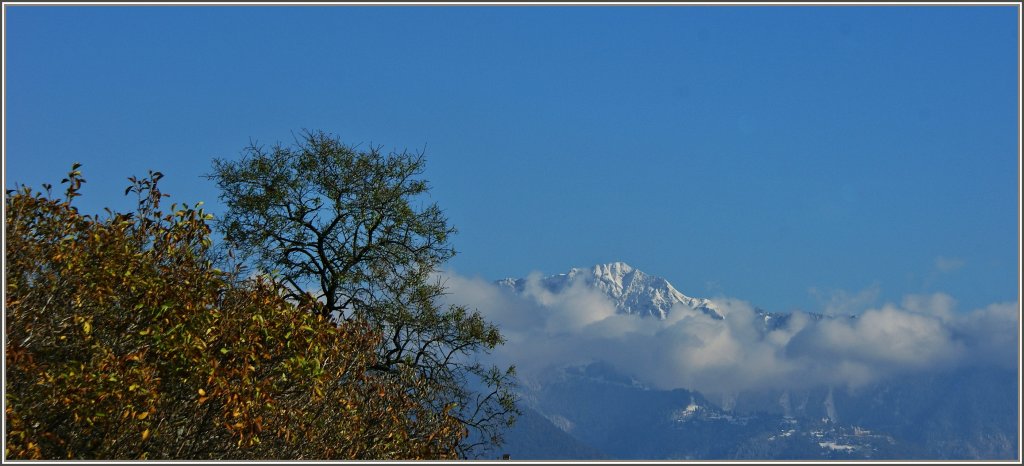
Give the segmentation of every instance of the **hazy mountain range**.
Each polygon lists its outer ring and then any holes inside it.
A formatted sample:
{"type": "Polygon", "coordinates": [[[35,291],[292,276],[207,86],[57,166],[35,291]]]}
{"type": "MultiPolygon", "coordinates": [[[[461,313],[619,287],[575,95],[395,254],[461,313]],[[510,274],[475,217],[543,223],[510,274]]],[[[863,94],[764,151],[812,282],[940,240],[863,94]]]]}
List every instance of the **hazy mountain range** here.
{"type": "Polygon", "coordinates": [[[507,436],[503,452],[519,459],[1017,459],[1019,435],[1018,347],[1019,305],[1007,302],[968,312],[954,311],[952,299],[945,295],[909,296],[902,302],[852,315],[769,312],[737,300],[696,298],[684,295],[663,278],[651,276],[620,262],[570,270],[562,274],[485,282],[456,276],[448,277],[454,298],[478,307],[500,325],[510,341],[493,356],[501,363],[516,363],[520,370],[523,416],[507,436]]]}

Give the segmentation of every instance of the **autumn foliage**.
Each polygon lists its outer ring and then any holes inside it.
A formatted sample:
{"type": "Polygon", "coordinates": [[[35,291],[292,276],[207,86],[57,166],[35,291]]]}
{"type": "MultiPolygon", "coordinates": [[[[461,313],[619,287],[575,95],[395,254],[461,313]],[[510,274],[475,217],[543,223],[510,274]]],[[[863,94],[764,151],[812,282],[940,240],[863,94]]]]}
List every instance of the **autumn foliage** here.
{"type": "Polygon", "coordinates": [[[67,179],[63,198],[21,187],[5,195],[6,327],[5,459],[452,459],[465,428],[447,412],[457,407],[440,404],[431,381],[410,371],[374,372],[380,335],[359,319],[336,324],[311,311],[317,301],[288,299],[274,280],[218,270],[211,259],[210,218],[198,205],[161,211],[160,173],[133,181],[128,191],[139,197],[135,212],[93,216],[80,214],[73,204],[84,181],[75,166],[67,179]]]}

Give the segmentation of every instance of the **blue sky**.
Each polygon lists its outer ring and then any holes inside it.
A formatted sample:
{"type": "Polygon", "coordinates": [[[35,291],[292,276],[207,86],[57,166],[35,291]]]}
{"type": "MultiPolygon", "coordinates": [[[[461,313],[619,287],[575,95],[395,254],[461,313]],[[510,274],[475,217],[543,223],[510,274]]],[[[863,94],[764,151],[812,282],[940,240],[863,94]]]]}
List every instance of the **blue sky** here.
{"type": "Polygon", "coordinates": [[[215,185],[202,178],[214,157],[235,157],[251,139],[272,145],[305,128],[332,131],[347,142],[426,150],[432,195],[459,230],[453,244],[461,253],[448,264],[456,273],[493,279],[619,260],[667,279],[690,296],[733,296],[770,310],[818,310],[852,301],[862,308],[916,293],[946,292],[965,310],[1018,298],[1018,10],[1014,7],[203,7],[50,7],[5,5],[6,91],[5,184],[58,182],[72,162],[82,162],[87,180],[83,209],[131,206],[122,195],[128,177],[159,169],[173,201],[205,201],[213,212],[219,211],[215,185]]]}

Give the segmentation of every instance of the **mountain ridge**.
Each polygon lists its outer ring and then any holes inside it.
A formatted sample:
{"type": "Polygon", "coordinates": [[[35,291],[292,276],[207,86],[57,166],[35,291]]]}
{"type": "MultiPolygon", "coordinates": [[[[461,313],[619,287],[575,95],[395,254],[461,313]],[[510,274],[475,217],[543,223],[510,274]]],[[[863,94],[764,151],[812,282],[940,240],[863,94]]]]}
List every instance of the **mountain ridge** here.
{"type": "MultiPolygon", "coordinates": [[[[1018,437],[1016,412],[1017,400],[1012,396],[1018,373],[995,368],[983,369],[964,368],[876,381],[855,389],[830,382],[801,388],[749,388],[727,393],[702,392],[690,387],[662,389],[649,385],[604,359],[555,365],[522,380],[521,399],[532,417],[509,436],[508,452],[518,459],[608,458],[661,460],[728,459],[845,460],[910,459],[992,459],[1015,458],[1018,437]]],[[[761,340],[780,336],[773,331],[805,327],[809,321],[861,318],[856,314],[842,315],[803,312],[776,313],[753,307],[753,315],[735,310],[726,302],[686,296],[663,278],[649,275],[623,262],[610,262],[543,277],[536,273],[527,278],[496,280],[497,286],[547,307],[550,293],[577,296],[583,290],[589,299],[595,289],[608,298],[618,314],[665,321],[666,327],[683,328],[675,323],[694,324],[697,330],[712,323],[702,319],[720,319],[716,327],[744,329],[752,322],[761,340]],[[692,323],[669,317],[683,307],[699,311],[692,323]]],[[[695,315],[685,310],[686,321],[695,315]]],[[[594,302],[584,298],[584,306],[594,302]]]]}
{"type": "MultiPolygon", "coordinates": [[[[571,268],[568,272],[539,278],[539,284],[551,292],[558,292],[577,283],[581,283],[601,291],[611,299],[619,313],[658,318],[662,320],[666,319],[675,305],[679,304],[703,313],[711,318],[719,320],[724,317],[715,303],[708,299],[690,297],[677,290],[669,281],[663,278],[647,274],[623,262],[613,262],[584,268],[577,267],[571,268]]],[[[521,293],[525,291],[529,278],[505,278],[494,282],[499,286],[521,293]]]]}

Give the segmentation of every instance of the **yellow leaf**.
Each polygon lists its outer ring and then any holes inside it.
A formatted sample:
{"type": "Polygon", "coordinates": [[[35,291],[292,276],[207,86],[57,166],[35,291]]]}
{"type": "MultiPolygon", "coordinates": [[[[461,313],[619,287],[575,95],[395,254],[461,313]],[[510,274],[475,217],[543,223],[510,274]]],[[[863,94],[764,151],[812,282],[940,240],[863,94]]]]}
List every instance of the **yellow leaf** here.
{"type": "Polygon", "coordinates": [[[150,431],[151,430],[147,429],[142,433],[142,439],[143,441],[147,440],[150,435],[150,431]]]}
{"type": "Polygon", "coordinates": [[[149,413],[147,412],[141,412],[137,417],[138,420],[142,420],[148,417],[149,413]]]}
{"type": "Polygon", "coordinates": [[[92,334],[91,333],[91,328],[92,330],[91,322],[87,321],[83,323],[83,330],[86,335],[92,334]]]}
{"type": "Polygon", "coordinates": [[[205,396],[206,394],[205,390],[201,388],[199,389],[198,390],[198,394],[201,396],[205,396]]]}

